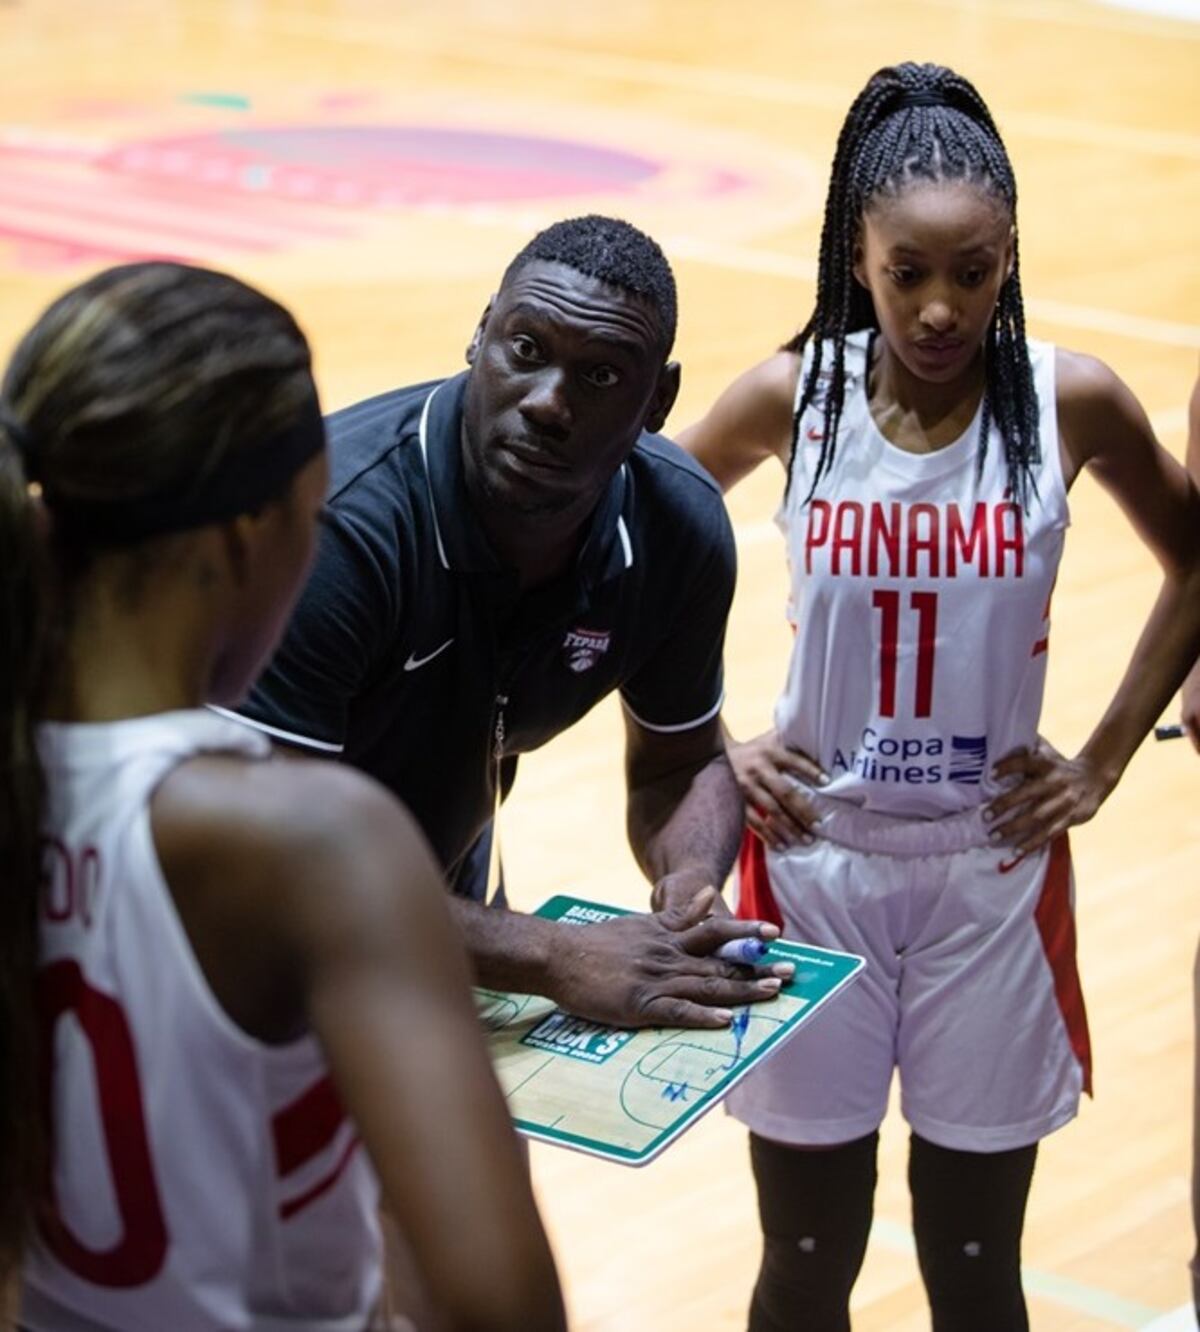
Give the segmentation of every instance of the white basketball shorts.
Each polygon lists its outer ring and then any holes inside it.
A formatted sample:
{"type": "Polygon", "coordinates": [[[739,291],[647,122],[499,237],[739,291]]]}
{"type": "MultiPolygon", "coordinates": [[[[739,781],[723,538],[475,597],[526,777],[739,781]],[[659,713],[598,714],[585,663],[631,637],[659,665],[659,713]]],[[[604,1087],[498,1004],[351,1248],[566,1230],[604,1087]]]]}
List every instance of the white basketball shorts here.
{"type": "Polygon", "coordinates": [[[893,1069],[900,1070],[903,1115],[916,1133],[934,1144],[961,1151],[1000,1151],[1032,1144],[1075,1117],[1082,1089],[1091,1092],[1089,1035],[1076,965],[1072,870],[1066,836],[1023,859],[988,846],[979,811],[935,821],[898,820],[825,799],[821,834],[813,844],[774,853],[748,832],[739,861],[738,916],[775,921],[788,939],[861,954],[868,965],[856,981],[729,1095],[726,1109],[762,1137],[799,1145],[834,1145],[874,1132],[884,1118],[893,1069]]]}

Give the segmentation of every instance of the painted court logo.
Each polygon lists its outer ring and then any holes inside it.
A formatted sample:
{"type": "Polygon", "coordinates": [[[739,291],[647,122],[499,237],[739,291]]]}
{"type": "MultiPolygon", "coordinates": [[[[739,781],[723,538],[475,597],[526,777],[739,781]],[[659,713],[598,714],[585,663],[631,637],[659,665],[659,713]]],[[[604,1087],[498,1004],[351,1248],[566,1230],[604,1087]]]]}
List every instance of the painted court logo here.
{"type": "Polygon", "coordinates": [[[631,1039],[634,1033],[597,1025],[556,1010],[546,1017],[521,1039],[521,1044],[593,1064],[603,1064],[631,1039]]]}
{"type": "Polygon", "coordinates": [[[592,630],[582,627],[577,627],[566,634],[563,645],[566,663],[573,672],[580,673],[591,669],[608,649],[611,637],[611,631],[592,630]]]}

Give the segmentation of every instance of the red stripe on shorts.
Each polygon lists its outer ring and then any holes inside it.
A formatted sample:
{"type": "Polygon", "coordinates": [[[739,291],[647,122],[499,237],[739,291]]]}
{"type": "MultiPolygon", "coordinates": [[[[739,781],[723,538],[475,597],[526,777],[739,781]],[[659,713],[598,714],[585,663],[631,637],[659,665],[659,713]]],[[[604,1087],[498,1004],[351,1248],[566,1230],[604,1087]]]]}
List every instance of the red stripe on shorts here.
{"type": "Polygon", "coordinates": [[[1092,1063],[1088,1025],[1076,960],[1076,939],[1074,918],[1071,903],[1071,864],[1068,836],[1063,834],[1053,840],[1042,891],[1034,914],[1046,957],[1053,975],[1056,996],[1072,1048],[1083,1070],[1083,1089],[1092,1095],[1092,1063]]]}
{"type": "Polygon", "coordinates": [[[737,915],[739,919],[764,921],[775,924],[783,931],[783,920],[771,888],[765,858],[764,844],[761,839],[747,828],[744,832],[738,860],[739,889],[737,915]]]}

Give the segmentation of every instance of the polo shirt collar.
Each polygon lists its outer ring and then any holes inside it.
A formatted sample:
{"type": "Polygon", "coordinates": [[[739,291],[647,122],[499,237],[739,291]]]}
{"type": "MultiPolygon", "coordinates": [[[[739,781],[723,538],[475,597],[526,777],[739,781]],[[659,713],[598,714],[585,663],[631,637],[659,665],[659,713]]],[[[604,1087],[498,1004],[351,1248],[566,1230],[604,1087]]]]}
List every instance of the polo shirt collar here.
{"type": "MultiPolygon", "coordinates": [[[[474,515],[464,479],[460,444],[463,400],[469,371],[435,385],[423,404],[419,425],[419,440],[429,491],[439,558],[445,569],[470,573],[499,573],[504,572],[474,515]]],[[[632,517],[633,488],[626,463],[622,465],[597,503],[576,567],[585,582],[592,586],[619,575],[633,566],[634,555],[630,532],[632,517]]]]}

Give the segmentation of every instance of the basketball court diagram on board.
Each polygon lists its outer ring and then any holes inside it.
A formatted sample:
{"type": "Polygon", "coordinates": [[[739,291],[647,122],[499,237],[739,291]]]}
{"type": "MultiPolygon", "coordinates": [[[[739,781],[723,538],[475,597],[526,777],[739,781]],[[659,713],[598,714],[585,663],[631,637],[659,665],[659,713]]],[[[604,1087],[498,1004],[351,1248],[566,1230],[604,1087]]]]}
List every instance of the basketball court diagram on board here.
{"type": "MultiPolygon", "coordinates": [[[[489,1051],[517,1129],[525,1136],[634,1166],[651,1161],[860,973],[864,961],[854,955],[783,941],[773,942],[763,963],[793,961],[796,975],[776,999],[737,1009],[730,1027],[706,1030],[675,1028],[622,1029],[577,1018],[543,997],[476,989],[477,1007],[488,1034],[489,1051]]],[[[623,909],[558,895],[539,908],[537,915],[585,927],[627,913],[623,909]]]]}

